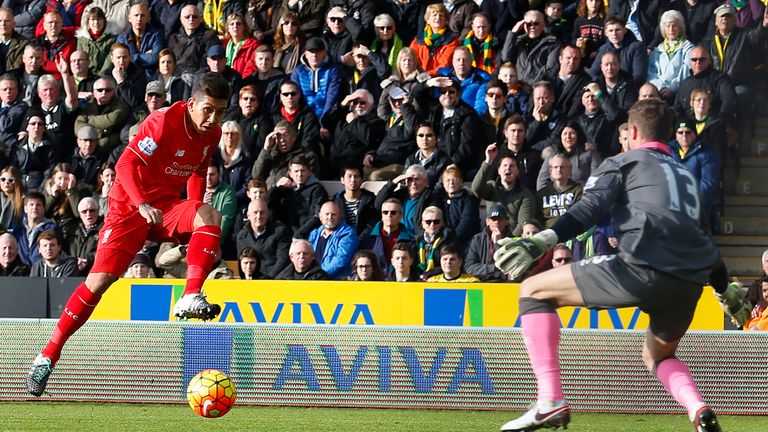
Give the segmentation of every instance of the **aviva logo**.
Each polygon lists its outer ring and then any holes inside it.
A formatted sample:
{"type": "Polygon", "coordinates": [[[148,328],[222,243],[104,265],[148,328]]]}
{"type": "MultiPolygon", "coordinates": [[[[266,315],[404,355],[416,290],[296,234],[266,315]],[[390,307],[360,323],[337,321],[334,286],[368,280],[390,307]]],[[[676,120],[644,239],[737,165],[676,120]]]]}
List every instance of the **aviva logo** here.
{"type": "Polygon", "coordinates": [[[424,289],[424,325],[445,326],[460,326],[483,327],[483,291],[479,289],[424,289]]]}

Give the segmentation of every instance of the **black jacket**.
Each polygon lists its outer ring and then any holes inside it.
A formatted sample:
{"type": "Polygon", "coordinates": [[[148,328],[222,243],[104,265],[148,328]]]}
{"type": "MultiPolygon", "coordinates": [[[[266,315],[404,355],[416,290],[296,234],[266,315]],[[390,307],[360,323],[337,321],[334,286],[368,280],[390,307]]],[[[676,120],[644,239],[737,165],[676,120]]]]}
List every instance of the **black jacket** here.
{"type": "Polygon", "coordinates": [[[557,71],[553,74],[546,77],[545,79],[550,82],[553,86],[555,94],[555,110],[570,118],[578,114],[583,108],[581,102],[581,98],[584,91],[584,87],[593,80],[581,67],[579,70],[565,82],[559,78],[557,71]]]}
{"type": "Polygon", "coordinates": [[[23,130],[25,117],[29,107],[18,99],[18,100],[6,108],[0,108],[0,145],[4,145],[6,149],[9,148],[15,143],[18,138],[18,133],[23,130]]]}
{"type": "Polygon", "coordinates": [[[690,108],[690,95],[693,90],[697,88],[701,88],[707,90],[712,97],[711,112],[717,113],[720,118],[728,124],[734,121],[734,117],[737,110],[737,101],[734,86],[732,82],[728,76],[711,67],[697,75],[691,75],[682,81],[679,88],[673,108],[674,112],[677,117],[684,117],[690,108]]]}
{"type": "Polygon", "coordinates": [[[0,266],[0,277],[28,277],[30,274],[30,267],[22,263],[21,259],[17,256],[15,260],[10,263],[8,267],[4,267],[0,266]]]}
{"type": "MultiPolygon", "coordinates": [[[[735,86],[753,82],[760,76],[754,72],[755,64],[763,63],[765,59],[759,59],[757,55],[760,51],[760,45],[768,39],[768,29],[761,24],[751,29],[743,29],[735,28],[728,38],[725,50],[725,59],[721,59],[714,38],[718,38],[717,33],[707,43],[712,60],[713,67],[729,76],[735,86]]],[[[725,43],[725,39],[720,39],[721,43],[725,43]]]]}
{"type": "Polygon", "coordinates": [[[699,0],[696,5],[692,6],[685,0],[673,0],[669,3],[668,8],[680,11],[685,19],[685,26],[687,39],[696,46],[713,34],[715,27],[715,21],[714,10],[722,3],[717,0],[699,0]]]}
{"type": "MultiPolygon", "coordinates": [[[[659,24],[659,19],[662,13],[670,7],[667,4],[669,0],[639,0],[637,10],[638,25],[642,38],[642,43],[647,48],[653,48],[661,42],[661,37],[657,29],[659,24]]],[[[630,13],[632,0],[613,0],[610,3],[606,17],[616,16],[626,23],[630,13]]]]}
{"type": "MultiPolygon", "coordinates": [[[[505,281],[506,279],[503,273],[495,267],[493,257],[495,250],[495,246],[491,240],[490,231],[486,228],[474,235],[469,243],[465,254],[464,267],[467,273],[471,274],[477,277],[482,281],[505,281]]],[[[505,231],[506,236],[512,236],[511,231],[507,228],[505,231]]]]}
{"type": "Polygon", "coordinates": [[[245,247],[251,247],[256,250],[259,258],[260,268],[260,273],[273,280],[289,263],[289,257],[288,253],[291,242],[291,229],[279,221],[271,220],[268,223],[264,233],[256,237],[250,224],[245,225],[236,235],[236,244],[238,255],[245,247]]]}
{"type": "Polygon", "coordinates": [[[401,105],[401,116],[392,122],[386,121],[385,126],[384,137],[376,150],[368,152],[374,156],[373,166],[378,168],[393,164],[404,164],[409,155],[416,151],[415,133],[418,121],[415,109],[411,103],[401,105]]]}
{"type": "MultiPolygon", "coordinates": [[[[356,224],[353,225],[350,220],[345,219],[345,222],[349,225],[354,227],[359,237],[366,229],[371,227],[380,219],[379,214],[375,207],[375,202],[376,196],[371,192],[365,189],[361,189],[362,194],[358,202],[356,224]]],[[[345,216],[344,208],[346,203],[343,189],[334,195],[333,200],[338,204],[343,216],[345,216]]]]}
{"type": "MultiPolygon", "coordinates": [[[[314,111],[306,106],[303,106],[291,122],[297,129],[298,133],[295,146],[299,146],[305,149],[311,150],[316,154],[320,155],[320,122],[314,111]]],[[[279,107],[272,113],[272,123],[270,129],[265,132],[271,132],[271,128],[282,120],[286,120],[282,114],[279,107]]],[[[263,146],[263,138],[261,143],[263,146]]]]}
{"type": "Polygon", "coordinates": [[[347,111],[346,107],[337,106],[327,116],[326,124],[333,124],[333,141],[330,148],[329,154],[324,163],[325,178],[332,179],[337,179],[341,168],[350,165],[362,165],[363,158],[367,153],[376,149],[380,140],[384,134],[384,122],[372,111],[365,115],[355,118],[352,122],[348,123],[345,118],[347,111]],[[337,120],[332,123],[330,119],[337,120]]]}
{"type": "Polygon", "coordinates": [[[74,174],[77,180],[88,184],[95,187],[98,177],[99,169],[103,163],[107,160],[109,153],[104,149],[97,146],[92,154],[88,156],[81,155],[79,148],[73,153],[70,162],[74,174]]]}
{"type": "Polygon", "coordinates": [[[270,114],[261,114],[261,110],[257,111],[252,117],[245,117],[242,113],[239,106],[235,105],[226,115],[223,121],[236,121],[241,128],[242,136],[243,148],[246,158],[251,161],[255,161],[263,147],[266,135],[272,131],[274,127],[270,114]]]}
{"type": "Polygon", "coordinates": [[[297,273],[292,263],[283,269],[275,278],[279,280],[330,280],[329,276],[322,269],[316,261],[313,261],[311,267],[304,273],[297,273]]]}
{"type": "Polygon", "coordinates": [[[177,68],[183,72],[193,73],[207,66],[207,50],[212,46],[220,43],[217,34],[202,23],[191,35],[187,35],[184,29],[182,28],[168,39],[168,47],[175,53],[177,60],[177,68]]]}
{"type": "Polygon", "coordinates": [[[440,177],[447,166],[449,166],[452,162],[446,153],[439,148],[437,148],[429,158],[422,163],[420,160],[420,150],[417,150],[405,159],[405,165],[406,168],[414,164],[419,164],[423,166],[427,172],[430,187],[435,187],[440,180],[440,177]]]}
{"type": "Polygon", "coordinates": [[[381,99],[382,90],[381,83],[389,77],[392,73],[391,66],[387,63],[387,59],[381,52],[370,52],[369,57],[371,64],[360,73],[359,78],[355,83],[354,76],[354,70],[348,70],[349,94],[353,93],[355,90],[362,89],[368,90],[373,96],[375,105],[381,99]]]}
{"type": "Polygon", "coordinates": [[[79,223],[77,229],[70,231],[64,240],[65,248],[68,254],[74,257],[86,259],[87,261],[86,267],[80,271],[80,275],[86,275],[90,270],[94,263],[96,251],[98,243],[98,235],[103,225],[103,219],[100,217],[96,224],[89,229],[85,228],[82,222],[79,223]]]}
{"type": "Polygon", "coordinates": [[[499,152],[491,167],[492,172],[497,173],[499,162],[505,157],[513,156],[517,162],[519,172],[518,181],[527,188],[532,191],[536,191],[536,184],[538,175],[542,164],[541,151],[529,147],[526,142],[521,151],[514,153],[510,150],[505,140],[502,145],[498,146],[499,152]]]}
{"type": "Polygon", "coordinates": [[[599,101],[605,113],[610,113],[616,122],[620,123],[626,121],[628,111],[634,104],[637,101],[638,87],[630,75],[622,70],[619,74],[618,82],[610,94],[607,90],[607,85],[604,77],[602,74],[594,81],[599,85],[603,93],[599,101]]]}
{"type": "Polygon", "coordinates": [[[435,126],[438,137],[438,147],[450,158],[451,162],[459,167],[466,179],[470,179],[477,170],[484,152],[478,148],[478,139],[483,137],[481,123],[475,109],[461,100],[456,107],[453,116],[447,119],[443,118],[444,108],[438,103],[429,114],[428,121],[435,126]]]}
{"type": "Polygon", "coordinates": [[[591,116],[583,113],[575,118],[576,122],[581,126],[587,138],[587,142],[596,144],[598,150],[603,158],[615,155],[620,151],[616,137],[617,125],[607,114],[601,110],[591,116]]]}
{"type": "MultiPolygon", "coordinates": [[[[423,232],[421,225],[421,215],[424,209],[432,205],[440,206],[439,201],[435,199],[432,187],[427,187],[417,198],[416,204],[413,213],[414,218],[413,223],[414,230],[413,237],[419,237],[423,232]]],[[[381,209],[384,201],[389,198],[397,198],[405,209],[405,202],[409,200],[409,193],[407,187],[401,187],[396,190],[398,185],[389,180],[377,194],[375,204],[375,209],[381,209]]]]}
{"type": "Polygon", "coordinates": [[[275,187],[270,189],[268,197],[269,207],[275,210],[275,219],[279,220],[292,229],[295,238],[307,238],[312,230],[320,225],[317,215],[323,203],[329,199],[327,193],[321,184],[316,179],[311,179],[299,188],[275,187]]]}
{"type": "Polygon", "coordinates": [[[436,191],[436,198],[441,202],[441,206],[444,210],[445,226],[450,227],[453,232],[453,241],[461,245],[465,245],[474,235],[480,231],[481,225],[479,214],[479,199],[465,189],[460,190],[455,196],[451,197],[442,189],[436,191]]]}

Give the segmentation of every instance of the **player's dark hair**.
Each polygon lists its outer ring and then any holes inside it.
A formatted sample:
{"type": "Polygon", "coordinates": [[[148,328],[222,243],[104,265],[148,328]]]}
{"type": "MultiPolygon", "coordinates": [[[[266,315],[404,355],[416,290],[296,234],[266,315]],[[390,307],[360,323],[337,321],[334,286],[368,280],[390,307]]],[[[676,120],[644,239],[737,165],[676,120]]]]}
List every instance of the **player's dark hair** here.
{"type": "Polygon", "coordinates": [[[648,141],[667,142],[672,137],[673,127],[673,115],[671,109],[664,101],[656,99],[647,99],[636,102],[629,111],[628,123],[632,126],[637,127],[640,138],[648,141]]]}
{"type": "Polygon", "coordinates": [[[231,95],[231,89],[229,83],[221,74],[213,72],[209,72],[202,75],[198,81],[194,85],[191,96],[198,100],[202,100],[208,97],[219,100],[224,100],[228,101],[231,95]]]}

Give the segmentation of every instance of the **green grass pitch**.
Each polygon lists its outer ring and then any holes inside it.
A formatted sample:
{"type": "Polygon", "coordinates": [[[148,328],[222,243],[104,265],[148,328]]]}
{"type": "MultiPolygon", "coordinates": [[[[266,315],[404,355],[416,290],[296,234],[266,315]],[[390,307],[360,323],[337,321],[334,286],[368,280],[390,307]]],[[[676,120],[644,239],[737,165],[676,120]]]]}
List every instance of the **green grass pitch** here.
{"type": "MultiPolygon", "coordinates": [[[[77,432],[162,431],[187,432],[200,431],[299,432],[448,432],[498,431],[500,425],[520,414],[516,412],[486,411],[396,410],[305,408],[236,406],[225,417],[218,419],[202,419],[184,405],[17,402],[0,403],[0,431],[73,431],[77,432]]],[[[693,431],[692,427],[685,415],[626,415],[581,413],[575,412],[568,430],[575,432],[591,432],[630,431],[634,432],[693,431]]],[[[751,432],[768,430],[768,417],[720,416],[720,421],[725,432],[751,432]]]]}

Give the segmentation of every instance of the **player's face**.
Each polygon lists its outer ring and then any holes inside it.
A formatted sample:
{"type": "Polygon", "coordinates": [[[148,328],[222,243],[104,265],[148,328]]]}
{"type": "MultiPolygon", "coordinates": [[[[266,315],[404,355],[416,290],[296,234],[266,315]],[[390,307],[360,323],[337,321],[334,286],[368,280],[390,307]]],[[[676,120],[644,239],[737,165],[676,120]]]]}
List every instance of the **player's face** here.
{"type": "Polygon", "coordinates": [[[59,255],[61,251],[61,246],[57,239],[41,239],[38,246],[40,254],[42,258],[48,260],[52,260],[56,259],[59,255]]]}
{"type": "Polygon", "coordinates": [[[357,274],[360,280],[366,281],[371,279],[373,275],[373,263],[369,258],[365,257],[360,257],[357,261],[355,266],[357,274]]]}
{"type": "Polygon", "coordinates": [[[252,276],[255,272],[257,267],[258,261],[254,258],[248,257],[244,257],[240,259],[240,266],[245,276],[252,276]]]}
{"type": "Polygon", "coordinates": [[[15,260],[18,254],[18,247],[14,241],[6,238],[0,240],[0,264],[6,267],[15,260]]]}
{"type": "Polygon", "coordinates": [[[392,255],[391,262],[396,272],[403,274],[404,273],[408,273],[413,263],[413,259],[408,252],[397,250],[393,250],[392,255]]]}
{"type": "Polygon", "coordinates": [[[216,126],[223,118],[227,105],[227,99],[215,99],[207,95],[203,100],[196,100],[194,97],[189,99],[188,103],[190,116],[195,130],[200,134],[206,134],[216,126]]]}
{"type": "Polygon", "coordinates": [[[345,170],[344,174],[341,179],[341,181],[346,190],[351,191],[356,191],[360,190],[362,183],[362,177],[358,169],[349,169],[345,170]]]}
{"type": "Polygon", "coordinates": [[[455,277],[459,274],[461,269],[462,261],[456,254],[443,254],[440,259],[441,269],[445,275],[451,277],[451,278],[455,277]]]}

